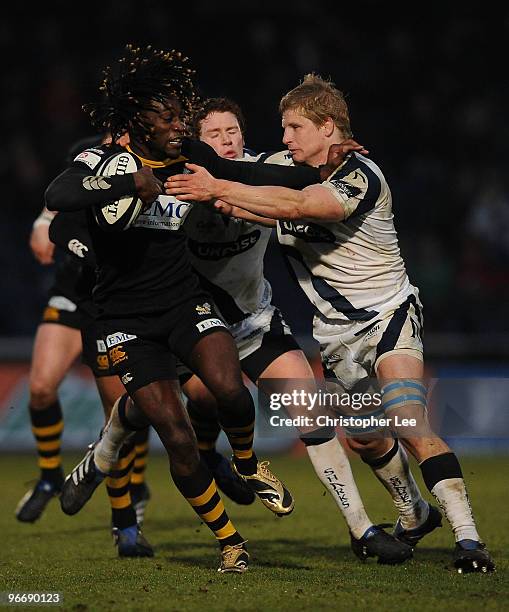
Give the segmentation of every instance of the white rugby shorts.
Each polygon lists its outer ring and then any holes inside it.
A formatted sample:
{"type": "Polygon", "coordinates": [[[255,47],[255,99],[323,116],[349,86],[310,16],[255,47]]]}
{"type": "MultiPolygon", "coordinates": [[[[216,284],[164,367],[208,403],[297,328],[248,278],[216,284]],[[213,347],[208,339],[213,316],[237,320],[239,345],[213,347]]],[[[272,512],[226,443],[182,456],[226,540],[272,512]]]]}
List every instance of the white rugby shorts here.
{"type": "Polygon", "coordinates": [[[313,336],[319,343],[325,377],[337,378],[346,389],[351,389],[362,379],[376,376],[378,365],[383,358],[393,353],[408,354],[422,360],[423,356],[422,331],[423,327],[422,307],[416,288],[401,305],[395,308],[380,314],[371,321],[345,321],[328,319],[321,314],[315,315],[313,322],[313,336]]]}

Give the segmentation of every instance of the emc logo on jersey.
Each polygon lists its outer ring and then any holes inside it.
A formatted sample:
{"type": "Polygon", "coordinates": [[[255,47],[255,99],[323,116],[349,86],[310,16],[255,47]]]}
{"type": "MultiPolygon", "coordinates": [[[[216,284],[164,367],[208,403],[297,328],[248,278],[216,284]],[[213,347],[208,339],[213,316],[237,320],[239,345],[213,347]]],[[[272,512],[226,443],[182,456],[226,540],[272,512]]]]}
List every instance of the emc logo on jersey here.
{"type": "Polygon", "coordinates": [[[295,223],[291,221],[280,221],[280,230],[282,235],[289,234],[308,242],[316,242],[335,243],[335,236],[331,231],[317,224],[313,223],[306,224],[300,223],[295,223]]]}
{"type": "Polygon", "coordinates": [[[167,199],[163,196],[161,196],[153,202],[151,206],[140,214],[140,217],[144,216],[146,217],[150,216],[164,218],[171,218],[182,219],[186,213],[190,205],[179,201],[173,198],[167,199]]]}

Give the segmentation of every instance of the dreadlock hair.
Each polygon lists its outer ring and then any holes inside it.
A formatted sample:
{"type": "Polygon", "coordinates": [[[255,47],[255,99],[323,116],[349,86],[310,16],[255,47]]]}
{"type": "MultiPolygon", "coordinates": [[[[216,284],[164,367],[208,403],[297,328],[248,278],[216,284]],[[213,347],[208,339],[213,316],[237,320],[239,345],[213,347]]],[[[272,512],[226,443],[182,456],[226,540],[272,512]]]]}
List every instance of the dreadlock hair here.
{"type": "Polygon", "coordinates": [[[218,113],[223,113],[230,112],[235,116],[238,122],[240,130],[243,136],[245,135],[246,127],[246,122],[240,106],[234,101],[228,98],[222,97],[218,97],[216,98],[209,98],[204,101],[199,109],[194,114],[191,125],[191,135],[195,138],[199,139],[201,132],[201,124],[208,115],[215,112],[218,113]]]}
{"type": "Polygon", "coordinates": [[[102,100],[84,105],[83,109],[88,113],[94,126],[101,131],[111,133],[113,143],[126,132],[145,141],[150,140],[151,130],[140,114],[145,111],[153,110],[153,102],[159,102],[166,106],[168,99],[174,98],[181,104],[181,119],[185,124],[190,120],[199,101],[192,78],[196,72],[187,65],[189,59],[176,50],[166,51],[156,50],[149,46],[142,49],[129,44],[126,47],[126,55],[118,60],[115,71],[108,65],[103,71],[103,80],[100,90],[103,94],[102,100]]]}

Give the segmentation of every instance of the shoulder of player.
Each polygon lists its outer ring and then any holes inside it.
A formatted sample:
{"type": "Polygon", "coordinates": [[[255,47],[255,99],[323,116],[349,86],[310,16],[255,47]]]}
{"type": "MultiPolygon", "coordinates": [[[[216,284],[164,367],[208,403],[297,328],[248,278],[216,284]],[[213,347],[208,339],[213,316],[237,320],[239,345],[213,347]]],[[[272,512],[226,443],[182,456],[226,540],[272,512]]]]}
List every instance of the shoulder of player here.
{"type": "Polygon", "coordinates": [[[85,149],[77,154],[72,161],[72,165],[76,167],[81,167],[85,166],[92,170],[96,170],[100,163],[104,160],[112,156],[126,151],[126,149],[116,144],[99,144],[99,145],[85,149]]]}
{"type": "Polygon", "coordinates": [[[273,151],[262,153],[257,156],[255,161],[262,163],[267,163],[281,165],[293,165],[293,160],[288,150],[283,150],[285,151],[273,152],[273,151]]]}
{"type": "Polygon", "coordinates": [[[371,159],[359,153],[353,152],[347,158],[343,164],[323,182],[329,182],[334,179],[339,179],[344,178],[356,172],[362,172],[368,180],[371,178],[385,181],[385,178],[379,166],[371,159]]]}
{"type": "Polygon", "coordinates": [[[329,187],[333,186],[341,190],[346,185],[355,185],[360,191],[373,193],[374,190],[379,193],[385,191],[388,187],[386,180],[379,166],[371,159],[357,153],[352,153],[345,162],[322,183],[325,186],[329,187]]]}
{"type": "Polygon", "coordinates": [[[345,211],[345,218],[362,215],[375,210],[384,209],[391,206],[390,190],[385,178],[377,164],[372,160],[357,153],[352,153],[344,163],[322,183],[322,187],[330,190],[335,197],[341,201],[345,211]]]}
{"type": "Polygon", "coordinates": [[[74,142],[70,147],[67,153],[66,160],[66,166],[81,152],[87,149],[92,148],[99,147],[103,142],[103,136],[96,134],[95,135],[87,137],[82,138],[74,142]]]}

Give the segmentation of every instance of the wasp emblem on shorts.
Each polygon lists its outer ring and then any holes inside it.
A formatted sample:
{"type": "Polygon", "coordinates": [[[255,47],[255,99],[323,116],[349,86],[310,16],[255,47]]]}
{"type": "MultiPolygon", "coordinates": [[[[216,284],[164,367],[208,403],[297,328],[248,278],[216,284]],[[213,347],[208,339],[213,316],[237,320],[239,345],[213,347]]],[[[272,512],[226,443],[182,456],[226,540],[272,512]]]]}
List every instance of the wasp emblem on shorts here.
{"type": "Polygon", "coordinates": [[[211,305],[207,302],[206,302],[202,305],[197,305],[195,308],[196,312],[200,315],[207,315],[211,314],[211,305]]]}

